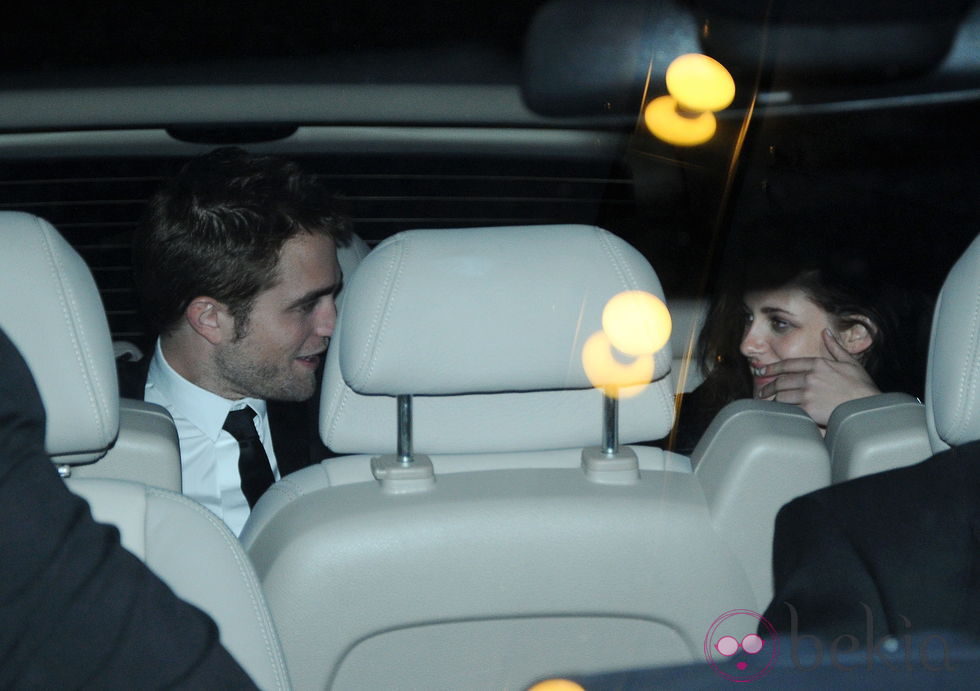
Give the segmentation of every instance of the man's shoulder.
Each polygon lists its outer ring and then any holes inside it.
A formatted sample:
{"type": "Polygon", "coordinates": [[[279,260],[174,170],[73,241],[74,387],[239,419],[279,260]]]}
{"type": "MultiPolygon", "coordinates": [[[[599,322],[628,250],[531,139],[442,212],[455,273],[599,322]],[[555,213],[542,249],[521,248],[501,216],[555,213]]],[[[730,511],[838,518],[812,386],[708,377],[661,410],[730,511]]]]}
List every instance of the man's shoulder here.
{"type": "Polygon", "coordinates": [[[980,490],[980,441],[937,453],[918,463],[861,477],[820,489],[794,499],[782,508],[780,515],[797,515],[804,513],[832,512],[838,515],[847,515],[853,511],[866,516],[881,515],[883,507],[890,506],[904,507],[903,512],[912,507],[952,501],[957,497],[969,498],[980,490]],[[869,513],[865,508],[873,504],[877,509],[869,513]]]}

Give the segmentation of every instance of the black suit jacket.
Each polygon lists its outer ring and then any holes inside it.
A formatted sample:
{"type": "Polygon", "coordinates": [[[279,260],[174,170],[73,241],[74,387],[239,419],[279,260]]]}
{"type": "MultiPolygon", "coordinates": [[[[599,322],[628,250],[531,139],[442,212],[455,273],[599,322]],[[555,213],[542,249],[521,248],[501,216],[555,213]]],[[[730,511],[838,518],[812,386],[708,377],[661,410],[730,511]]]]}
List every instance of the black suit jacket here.
{"type": "MultiPolygon", "coordinates": [[[[321,363],[316,391],[311,399],[301,402],[267,401],[267,407],[273,446],[281,477],[335,455],[321,441],[318,428],[320,393],[323,363],[321,363]]],[[[123,397],[143,400],[151,357],[145,357],[138,362],[124,361],[117,362],[120,392],[123,397]]]]}
{"type": "Polygon", "coordinates": [[[829,639],[849,635],[866,645],[871,635],[876,640],[886,635],[901,637],[910,632],[944,629],[980,636],[980,442],[974,442],[936,455],[916,465],[860,478],[800,497],[783,507],[777,517],[774,547],[775,596],[764,616],[781,632],[803,632],[829,639]]]}

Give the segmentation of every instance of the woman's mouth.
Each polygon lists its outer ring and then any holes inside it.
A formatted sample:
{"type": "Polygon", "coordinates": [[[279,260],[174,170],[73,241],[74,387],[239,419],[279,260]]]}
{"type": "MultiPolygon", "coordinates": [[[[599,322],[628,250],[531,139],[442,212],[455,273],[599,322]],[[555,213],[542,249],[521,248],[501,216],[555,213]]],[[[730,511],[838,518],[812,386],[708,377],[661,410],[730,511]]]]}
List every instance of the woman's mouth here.
{"type": "Polygon", "coordinates": [[[765,376],[766,369],[767,369],[765,365],[752,365],[750,368],[750,372],[753,378],[753,387],[755,395],[758,396],[759,391],[766,385],[777,378],[774,376],[765,376]]]}

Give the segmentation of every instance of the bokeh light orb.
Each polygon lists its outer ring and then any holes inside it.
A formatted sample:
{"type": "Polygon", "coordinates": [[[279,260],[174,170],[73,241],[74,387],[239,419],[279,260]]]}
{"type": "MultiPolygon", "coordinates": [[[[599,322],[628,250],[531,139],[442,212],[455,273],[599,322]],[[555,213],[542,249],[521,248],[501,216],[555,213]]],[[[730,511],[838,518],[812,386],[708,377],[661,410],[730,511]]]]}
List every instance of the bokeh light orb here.
{"type": "Polygon", "coordinates": [[[631,359],[631,362],[621,362],[614,354],[610,340],[604,332],[596,331],[586,342],[582,351],[582,363],[587,377],[594,387],[614,391],[619,395],[627,396],[639,393],[642,389],[629,390],[629,388],[647,384],[653,380],[654,370],[654,359],[652,355],[645,355],[631,359]]]}
{"type": "Polygon", "coordinates": [[[671,96],[661,96],[650,102],[644,110],[644,121],[649,131],[660,140],[678,146],[697,146],[710,140],[714,135],[717,128],[716,118],[712,112],[706,112],[695,115],[681,114],[677,108],[677,101],[671,96]]]}
{"type": "Polygon", "coordinates": [[[684,109],[698,113],[708,111],[715,112],[728,107],[735,98],[735,83],[727,69],[717,61],[705,55],[694,53],[678,56],[668,67],[665,76],[667,90],[684,109]]]}
{"type": "Polygon", "coordinates": [[[614,347],[625,354],[633,356],[650,355],[661,349],[669,340],[672,327],[671,317],[668,309],[661,299],[647,291],[633,290],[619,293],[609,300],[602,313],[602,327],[614,347]]]}
{"type": "Polygon", "coordinates": [[[546,679],[535,684],[527,691],[585,691],[584,687],[573,681],[565,679],[546,679]]]}

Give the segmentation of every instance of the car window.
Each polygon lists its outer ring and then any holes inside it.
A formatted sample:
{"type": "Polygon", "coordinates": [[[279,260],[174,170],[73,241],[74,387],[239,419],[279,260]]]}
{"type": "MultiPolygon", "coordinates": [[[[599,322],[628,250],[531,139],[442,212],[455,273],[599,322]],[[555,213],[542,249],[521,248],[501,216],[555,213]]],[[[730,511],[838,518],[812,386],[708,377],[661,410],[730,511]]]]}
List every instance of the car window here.
{"type": "Polygon", "coordinates": [[[916,35],[907,55],[878,57],[854,47],[849,64],[819,64],[817,50],[791,52],[792,37],[773,31],[765,56],[760,54],[761,9],[733,11],[710,3],[614,3],[635,25],[620,26],[623,45],[643,48],[643,35],[663,43],[629,60],[646,79],[626,87],[613,80],[595,30],[533,18],[545,2],[512,3],[505,13],[491,3],[409,3],[397,9],[367,10],[354,3],[333,3],[330,12],[298,3],[258,3],[242,14],[212,5],[175,12],[117,7],[101,11],[18,9],[21,32],[3,47],[7,89],[5,132],[37,135],[34,140],[9,139],[3,154],[3,208],[23,208],[50,217],[90,259],[106,297],[115,334],[129,339],[141,336],[128,292],[125,247],[146,196],[188,156],[205,147],[232,142],[300,156],[337,187],[369,245],[408,227],[566,222],[593,222],[623,236],[648,256],[671,295],[692,298],[710,290],[738,219],[770,206],[816,213],[838,211],[863,218],[865,248],[886,253],[895,275],[932,297],[949,267],[971,238],[976,218],[974,66],[971,3],[949,3],[933,34],[916,35]],[[638,116],[639,98],[667,93],[663,75],[675,51],[697,50],[697,22],[712,28],[701,47],[727,61],[738,83],[733,104],[718,113],[718,134],[701,146],[673,146],[655,138],[638,116]],[[271,73],[281,85],[323,85],[278,96],[243,91],[241,98],[263,101],[256,111],[224,110],[221,101],[191,87],[217,82],[228,88],[269,83],[271,73]],[[592,93],[566,78],[564,100],[533,92],[575,54],[594,67],[592,93]],[[110,89],[77,98],[44,87],[110,89]],[[736,50],[730,37],[745,24],[755,27],[736,50]],[[558,42],[540,57],[529,48],[531,40],[558,42]],[[360,90],[353,99],[339,89],[352,84],[360,90]],[[637,100],[613,97],[640,89],[637,100]]]}

